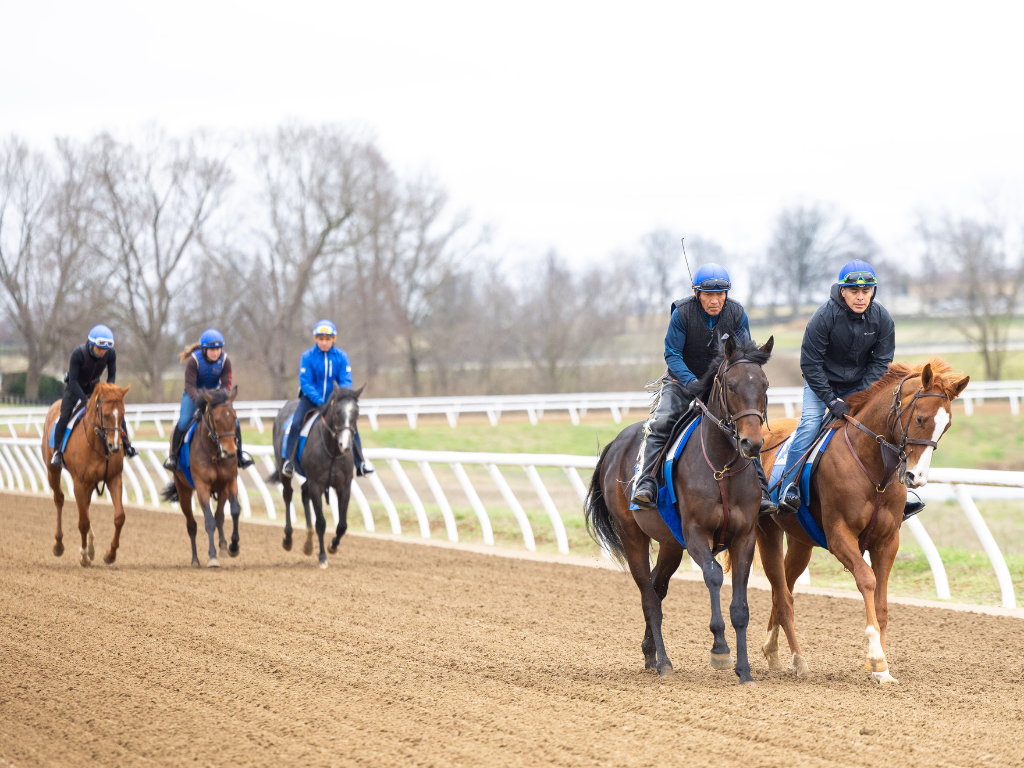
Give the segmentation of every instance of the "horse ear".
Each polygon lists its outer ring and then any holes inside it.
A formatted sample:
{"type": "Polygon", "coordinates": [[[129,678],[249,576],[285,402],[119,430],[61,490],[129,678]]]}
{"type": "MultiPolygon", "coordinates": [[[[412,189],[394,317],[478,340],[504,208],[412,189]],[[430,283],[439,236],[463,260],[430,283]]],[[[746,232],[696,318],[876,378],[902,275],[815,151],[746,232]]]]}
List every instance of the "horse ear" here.
{"type": "Polygon", "coordinates": [[[211,403],[213,399],[212,393],[206,389],[201,390],[204,398],[207,403],[211,403]]]}
{"type": "Polygon", "coordinates": [[[764,345],[760,347],[759,351],[766,354],[771,354],[774,344],[774,336],[772,335],[769,339],[764,345]]]}
{"type": "Polygon", "coordinates": [[[732,335],[728,333],[724,338],[723,350],[727,358],[732,358],[736,352],[737,348],[736,342],[732,335]]]}
{"type": "Polygon", "coordinates": [[[967,386],[970,380],[970,376],[966,376],[955,383],[952,388],[952,392],[949,397],[951,401],[957,398],[967,386]]]}
{"type": "Polygon", "coordinates": [[[121,389],[122,398],[129,391],[133,383],[129,383],[128,385],[122,388],[121,389]]]}
{"type": "Polygon", "coordinates": [[[935,379],[931,365],[928,362],[924,367],[921,373],[922,387],[924,391],[930,390],[934,383],[935,379]]]}
{"type": "Polygon", "coordinates": [[[226,402],[233,403],[237,397],[238,391],[238,387],[236,384],[233,388],[226,402]]]}
{"type": "Polygon", "coordinates": [[[360,397],[362,393],[365,388],[365,383],[364,385],[354,392],[356,399],[360,397]]]}

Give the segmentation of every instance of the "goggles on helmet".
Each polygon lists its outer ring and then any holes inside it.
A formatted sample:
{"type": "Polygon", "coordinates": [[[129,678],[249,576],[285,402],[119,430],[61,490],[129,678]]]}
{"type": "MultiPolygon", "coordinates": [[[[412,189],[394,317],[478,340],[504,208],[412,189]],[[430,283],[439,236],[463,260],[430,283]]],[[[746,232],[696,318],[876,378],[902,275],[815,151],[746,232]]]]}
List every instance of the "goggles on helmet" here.
{"type": "Polygon", "coordinates": [[[840,284],[846,286],[858,285],[871,286],[877,286],[877,281],[876,277],[872,272],[859,271],[848,273],[840,284]]]}
{"type": "Polygon", "coordinates": [[[110,349],[114,347],[114,341],[112,338],[100,337],[95,337],[90,340],[93,345],[97,347],[106,349],[110,349]]]}
{"type": "Polygon", "coordinates": [[[707,279],[699,283],[696,287],[697,290],[709,292],[723,291],[727,291],[731,289],[731,285],[730,281],[724,278],[716,278],[707,279]]]}

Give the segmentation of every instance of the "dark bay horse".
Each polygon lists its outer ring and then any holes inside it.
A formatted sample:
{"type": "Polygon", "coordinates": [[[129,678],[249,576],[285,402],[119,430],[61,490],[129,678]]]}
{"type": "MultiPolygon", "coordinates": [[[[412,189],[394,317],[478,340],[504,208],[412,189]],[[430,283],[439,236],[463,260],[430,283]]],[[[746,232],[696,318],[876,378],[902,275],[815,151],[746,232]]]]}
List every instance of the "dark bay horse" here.
{"type": "MultiPolygon", "coordinates": [[[[67,448],[64,452],[64,462],[72,478],[74,495],[79,515],[79,528],[81,536],[80,563],[83,567],[89,566],[94,558],[94,541],[89,514],[92,492],[102,493],[101,485],[105,485],[113,502],[115,530],[110,549],[104,556],[103,561],[109,565],[115,561],[121,532],[125,519],[122,495],[122,477],[123,455],[120,426],[124,411],[124,397],[131,385],[124,387],[101,382],[97,384],[85,407],[83,415],[68,439],[67,448]]],[[[42,443],[43,462],[48,469],[48,481],[52,490],[57,513],[57,524],[53,552],[58,557],[63,554],[62,512],[65,496],[61,487],[61,468],[49,465],[54,450],[49,448],[49,437],[52,426],[59,417],[61,402],[57,401],[48,410],[44,424],[42,443]]]]}
{"type": "MultiPolygon", "coordinates": [[[[932,453],[951,422],[951,404],[967,385],[970,377],[954,374],[950,365],[937,357],[922,365],[893,363],[886,374],[870,388],[846,397],[852,415],[832,426],[838,430],[823,453],[811,482],[810,512],[824,534],[830,551],[852,573],[866,605],[866,667],[878,683],[897,683],[888,670],[885,648],[887,617],[887,581],[898,550],[907,490],[926,484],[932,453]],[[861,554],[869,552],[870,566],[861,554]]],[[[799,675],[810,673],[795,634],[792,592],[796,579],[809,564],[814,544],[793,514],[776,514],[759,520],[757,540],[765,573],[771,583],[773,604],[763,651],[772,670],[784,669],[778,651],[780,626],[785,633],[792,653],[792,668],[799,675]],[[789,544],[783,557],[783,534],[789,544]]],[[[763,461],[770,474],[775,451],[796,427],[794,420],[771,422],[771,432],[764,431],[763,461]]]]}
{"type": "MultiPolygon", "coordinates": [[[[310,429],[301,458],[301,470],[307,479],[300,489],[307,527],[307,539],[303,550],[306,555],[312,555],[313,525],[310,512],[311,501],[315,517],[315,528],[319,541],[319,567],[327,568],[327,551],[334,555],[347,528],[347,514],[354,471],[353,444],[359,412],[358,399],[364,389],[353,390],[335,385],[330,396],[319,408],[320,417],[310,429]],[[338,499],[339,522],[329,548],[325,552],[324,537],[327,525],[322,506],[328,489],[333,489],[338,499]]],[[[280,411],[274,421],[273,436],[276,470],[267,480],[282,483],[286,517],[283,548],[290,551],[292,546],[292,479],[280,476],[283,463],[281,456],[285,428],[291,419],[298,401],[289,401],[280,411]]]]}
{"type": "MultiPolygon", "coordinates": [[[[755,529],[761,496],[756,471],[749,461],[759,453],[762,443],[760,428],[765,416],[768,381],[761,367],[770,358],[773,338],[760,348],[751,342],[726,337],[706,375],[689,389],[704,404],[702,422],[690,438],[679,460],[674,463],[672,477],[687,551],[701,569],[711,597],[712,668],[725,670],[733,665],[721,610],[720,593],[725,573],[713,554],[727,548],[733,568],[733,597],[730,613],[737,640],[736,673],[742,683],[752,683],[746,645],[746,628],[750,617],[745,593],[755,548],[755,529]]],[[[670,578],[679,566],[684,550],[656,510],[629,511],[630,486],[642,437],[642,424],[635,424],[622,431],[604,450],[594,472],[584,510],[589,532],[621,561],[624,557],[641,594],[646,630],[642,645],[646,669],[656,668],[661,677],[673,671],[662,640],[662,606],[670,578]],[[658,560],[652,574],[650,562],[651,539],[659,542],[658,560]]]]}
{"type": "MultiPolygon", "coordinates": [[[[228,550],[231,557],[239,555],[239,536],[238,529],[240,510],[237,487],[237,460],[235,434],[237,417],[233,407],[238,391],[237,385],[229,393],[224,390],[201,390],[204,398],[196,414],[197,424],[189,445],[189,463],[196,494],[204,516],[204,526],[209,538],[207,568],[216,568],[220,566],[214,539],[215,529],[219,534],[221,548],[227,546],[223,531],[225,503],[229,502],[233,524],[233,532],[228,550]],[[215,514],[211,508],[210,497],[216,497],[217,505],[215,514]]],[[[185,517],[192,550],[192,567],[200,568],[196,545],[197,524],[192,511],[193,488],[189,485],[183,470],[179,468],[161,495],[167,501],[178,501],[185,517]]]]}

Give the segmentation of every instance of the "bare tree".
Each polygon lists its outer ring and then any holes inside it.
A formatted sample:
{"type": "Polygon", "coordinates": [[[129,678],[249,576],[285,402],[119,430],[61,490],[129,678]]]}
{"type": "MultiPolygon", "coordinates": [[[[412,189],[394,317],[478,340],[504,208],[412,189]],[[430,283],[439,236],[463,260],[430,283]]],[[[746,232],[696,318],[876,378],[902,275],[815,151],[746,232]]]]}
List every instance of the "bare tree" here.
{"type": "Polygon", "coordinates": [[[202,151],[199,136],[181,142],[154,134],[141,149],[103,134],[94,142],[93,159],[103,231],[99,249],[112,265],[119,289],[109,305],[129,331],[132,343],[129,348],[153,402],[163,400],[163,373],[177,345],[175,304],[186,282],[188,260],[199,251],[202,234],[212,214],[219,208],[232,178],[225,160],[202,151]]]}
{"type": "Polygon", "coordinates": [[[5,290],[5,308],[10,321],[24,341],[28,360],[25,393],[28,398],[37,399],[42,372],[69,336],[88,303],[88,243],[92,218],[87,177],[80,152],[64,141],[57,142],[58,169],[54,169],[43,154],[31,151],[21,140],[11,137],[0,152],[0,280],[5,290]]]}
{"type": "Polygon", "coordinates": [[[946,262],[958,276],[957,289],[951,298],[960,311],[954,313],[954,322],[959,331],[976,346],[983,360],[988,380],[1000,380],[1006,355],[1010,326],[1016,313],[1024,279],[1024,259],[1019,258],[1016,264],[1008,264],[1004,228],[993,222],[981,222],[969,219],[955,220],[948,218],[936,229],[922,231],[933,255],[946,262]]]}
{"type": "Polygon", "coordinates": [[[309,335],[298,331],[311,321],[305,309],[314,284],[331,276],[331,266],[358,235],[353,219],[368,190],[369,168],[383,162],[373,145],[355,140],[345,131],[335,127],[321,128],[286,126],[271,136],[257,139],[258,167],[263,188],[260,203],[259,245],[249,263],[238,265],[248,277],[247,301],[241,307],[249,332],[253,335],[260,362],[270,378],[272,398],[286,398],[285,381],[295,375],[301,342],[309,335]]]}
{"type": "Polygon", "coordinates": [[[855,259],[870,260],[878,251],[877,246],[863,228],[854,224],[847,218],[841,219],[824,207],[817,205],[811,207],[799,206],[783,210],[778,218],[761,277],[766,279],[774,290],[786,300],[794,316],[798,314],[801,304],[818,300],[823,287],[832,282],[843,263],[855,259]]]}

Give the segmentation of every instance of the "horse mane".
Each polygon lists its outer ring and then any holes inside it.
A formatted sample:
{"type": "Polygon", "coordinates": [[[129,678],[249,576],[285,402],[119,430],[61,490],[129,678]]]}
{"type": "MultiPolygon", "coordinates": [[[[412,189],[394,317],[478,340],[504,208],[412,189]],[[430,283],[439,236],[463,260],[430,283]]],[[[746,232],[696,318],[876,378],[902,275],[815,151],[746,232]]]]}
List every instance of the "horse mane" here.
{"type": "MultiPolygon", "coordinates": [[[[689,395],[706,401],[710,394],[716,375],[721,364],[726,358],[723,339],[719,344],[716,354],[705,374],[700,378],[685,387],[689,395]]],[[[737,350],[731,362],[748,361],[763,366],[771,357],[771,352],[762,352],[756,343],[748,338],[735,338],[737,350]]]]}
{"type": "Polygon", "coordinates": [[[178,357],[181,364],[187,363],[188,359],[192,354],[193,352],[201,347],[201,342],[195,342],[185,346],[178,357]]]}
{"type": "Polygon", "coordinates": [[[91,402],[94,398],[105,397],[108,395],[112,395],[117,397],[123,399],[121,388],[115,384],[104,382],[98,382],[95,387],[92,394],[89,399],[91,402]]]}
{"type": "Polygon", "coordinates": [[[200,393],[211,393],[212,400],[208,402],[205,397],[201,398],[200,402],[198,406],[198,411],[202,414],[209,408],[213,408],[226,402],[230,396],[230,392],[223,389],[217,389],[213,390],[200,390],[200,393]]]}
{"type": "Polygon", "coordinates": [[[338,386],[333,388],[331,394],[320,406],[321,415],[326,416],[327,412],[332,404],[348,399],[357,400],[361,392],[348,388],[338,386]]]}
{"type": "Polygon", "coordinates": [[[880,392],[893,389],[898,382],[906,377],[911,378],[919,377],[926,365],[930,365],[937,386],[952,400],[956,395],[955,383],[960,377],[949,363],[940,357],[931,357],[928,361],[917,364],[902,362],[895,362],[890,364],[886,373],[877,381],[866,389],[852,394],[844,398],[851,411],[851,415],[855,415],[871,402],[880,392]]]}

